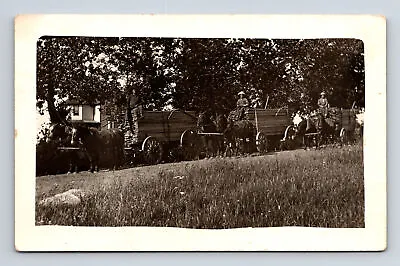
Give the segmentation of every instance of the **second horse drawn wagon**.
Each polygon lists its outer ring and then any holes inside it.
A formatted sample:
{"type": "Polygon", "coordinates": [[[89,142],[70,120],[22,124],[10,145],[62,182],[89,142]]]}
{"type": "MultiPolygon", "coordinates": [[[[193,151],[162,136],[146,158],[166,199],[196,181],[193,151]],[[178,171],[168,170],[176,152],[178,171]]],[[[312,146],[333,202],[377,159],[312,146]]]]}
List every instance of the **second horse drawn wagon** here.
{"type": "Polygon", "coordinates": [[[279,148],[281,143],[288,129],[291,125],[290,115],[287,108],[273,109],[247,108],[247,110],[239,109],[232,111],[222,124],[220,119],[222,115],[217,114],[215,119],[202,119],[200,113],[199,120],[204,122],[198,124],[198,129],[196,133],[192,131],[186,135],[183,135],[182,142],[182,149],[188,153],[192,159],[198,155],[198,153],[208,154],[211,150],[212,154],[218,154],[226,156],[237,155],[245,153],[252,153],[257,152],[261,154],[266,153],[267,151],[279,148]]]}

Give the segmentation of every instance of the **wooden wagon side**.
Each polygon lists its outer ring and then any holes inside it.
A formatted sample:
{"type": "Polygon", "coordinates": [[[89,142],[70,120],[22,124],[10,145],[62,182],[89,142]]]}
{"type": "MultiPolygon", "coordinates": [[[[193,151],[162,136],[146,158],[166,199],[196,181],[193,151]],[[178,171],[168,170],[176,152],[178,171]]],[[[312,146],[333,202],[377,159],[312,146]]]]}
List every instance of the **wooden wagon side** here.
{"type": "Polygon", "coordinates": [[[253,122],[256,127],[257,133],[256,137],[256,141],[257,147],[260,152],[265,151],[270,148],[277,148],[280,144],[281,140],[284,138],[292,124],[289,112],[287,108],[267,109],[249,109],[249,119],[253,122]]]}
{"type": "Polygon", "coordinates": [[[150,136],[157,139],[159,141],[164,143],[174,141],[179,141],[181,135],[185,130],[195,128],[196,126],[196,120],[194,112],[172,111],[145,111],[142,117],[138,119],[138,141],[143,142],[146,138],[150,136]]]}
{"type": "Polygon", "coordinates": [[[133,126],[135,127],[133,139],[134,139],[132,146],[136,149],[136,153],[139,152],[147,163],[152,164],[159,163],[165,155],[169,153],[170,150],[179,146],[182,136],[186,131],[195,129],[196,125],[196,120],[194,112],[188,112],[176,110],[171,111],[145,111],[133,121],[133,126]]]}

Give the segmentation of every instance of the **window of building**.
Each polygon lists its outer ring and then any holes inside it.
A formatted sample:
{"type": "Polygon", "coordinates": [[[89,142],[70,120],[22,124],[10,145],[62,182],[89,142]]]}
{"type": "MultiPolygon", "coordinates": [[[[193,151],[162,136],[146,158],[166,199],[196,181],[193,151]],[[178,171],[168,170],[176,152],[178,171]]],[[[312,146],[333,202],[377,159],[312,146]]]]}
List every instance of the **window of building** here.
{"type": "Polygon", "coordinates": [[[74,105],[73,108],[73,114],[74,116],[78,116],[79,114],[79,106],[78,105],[74,105]]]}

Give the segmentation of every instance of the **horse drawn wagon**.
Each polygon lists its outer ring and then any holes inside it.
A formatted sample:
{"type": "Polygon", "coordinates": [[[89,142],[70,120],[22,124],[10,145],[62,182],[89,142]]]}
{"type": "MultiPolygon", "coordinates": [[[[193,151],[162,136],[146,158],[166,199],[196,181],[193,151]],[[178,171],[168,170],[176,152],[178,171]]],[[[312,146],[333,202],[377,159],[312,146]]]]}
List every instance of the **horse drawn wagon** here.
{"type": "Polygon", "coordinates": [[[182,156],[183,151],[181,149],[183,143],[184,147],[190,139],[192,132],[195,132],[197,119],[195,113],[177,110],[171,111],[144,111],[138,116],[133,119],[132,123],[134,128],[125,133],[125,152],[129,160],[133,161],[142,160],[146,163],[151,164],[156,164],[170,156],[177,158],[182,156]]]}
{"type": "Polygon", "coordinates": [[[203,153],[208,153],[213,147],[220,151],[222,147],[224,156],[236,155],[244,153],[252,153],[257,152],[263,154],[269,150],[279,148],[282,140],[291,124],[289,112],[287,108],[273,109],[247,108],[247,110],[237,109],[230,112],[223,126],[221,126],[221,115],[216,115],[215,121],[206,118],[202,120],[202,114],[200,114],[198,128],[201,128],[194,135],[192,132],[191,140],[202,139],[203,145],[199,148],[192,144],[192,150],[201,152],[203,147],[203,153]],[[211,141],[210,145],[207,143],[211,141]]]}
{"type": "Polygon", "coordinates": [[[356,117],[357,111],[354,109],[345,109],[333,107],[334,108],[329,108],[326,117],[321,112],[317,111],[298,125],[295,133],[302,138],[302,144],[306,147],[313,143],[317,146],[324,144],[334,143],[347,144],[355,139],[355,132],[357,125],[356,117]]]}

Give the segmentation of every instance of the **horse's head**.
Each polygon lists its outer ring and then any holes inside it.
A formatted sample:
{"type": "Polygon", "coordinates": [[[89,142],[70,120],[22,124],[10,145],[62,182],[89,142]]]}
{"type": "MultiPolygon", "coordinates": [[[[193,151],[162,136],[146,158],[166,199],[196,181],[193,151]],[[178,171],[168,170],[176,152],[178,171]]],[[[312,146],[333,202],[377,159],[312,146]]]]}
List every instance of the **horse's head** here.
{"type": "Polygon", "coordinates": [[[218,113],[216,116],[215,120],[216,130],[219,132],[223,132],[226,128],[228,123],[227,119],[225,115],[221,113],[218,113]]]}
{"type": "Polygon", "coordinates": [[[82,143],[87,136],[90,135],[90,129],[84,126],[75,126],[72,128],[71,135],[71,144],[74,145],[78,143],[82,143]]]}
{"type": "Polygon", "coordinates": [[[216,127],[212,120],[211,112],[209,111],[204,111],[200,113],[199,114],[197,124],[198,130],[202,132],[212,132],[216,130],[216,127]]]}
{"type": "Polygon", "coordinates": [[[304,128],[305,131],[306,125],[306,121],[304,116],[303,118],[299,112],[297,113],[296,113],[292,120],[293,124],[293,129],[295,134],[297,135],[301,133],[302,128],[304,128]]]}

